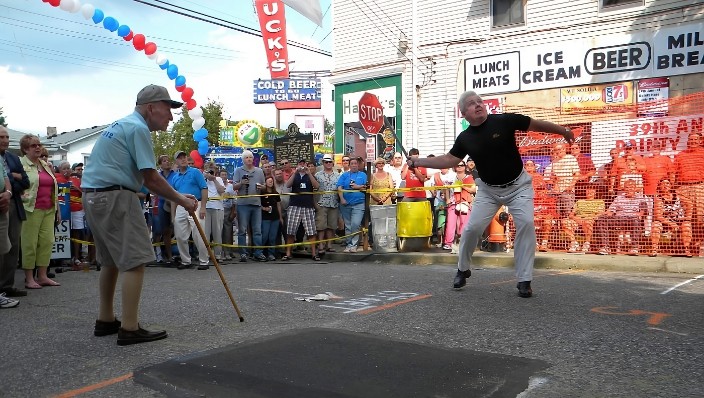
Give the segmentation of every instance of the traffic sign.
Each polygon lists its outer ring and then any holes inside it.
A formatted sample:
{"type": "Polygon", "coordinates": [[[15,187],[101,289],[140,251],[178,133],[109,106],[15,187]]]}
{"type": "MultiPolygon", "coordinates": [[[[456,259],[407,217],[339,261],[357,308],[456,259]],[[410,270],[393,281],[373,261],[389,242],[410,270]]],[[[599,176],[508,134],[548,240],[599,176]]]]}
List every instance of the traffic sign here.
{"type": "Polygon", "coordinates": [[[382,128],[384,124],[384,119],[383,108],[381,105],[377,96],[367,92],[365,92],[360,99],[358,106],[359,108],[359,118],[360,122],[368,134],[377,134],[382,128]]]}

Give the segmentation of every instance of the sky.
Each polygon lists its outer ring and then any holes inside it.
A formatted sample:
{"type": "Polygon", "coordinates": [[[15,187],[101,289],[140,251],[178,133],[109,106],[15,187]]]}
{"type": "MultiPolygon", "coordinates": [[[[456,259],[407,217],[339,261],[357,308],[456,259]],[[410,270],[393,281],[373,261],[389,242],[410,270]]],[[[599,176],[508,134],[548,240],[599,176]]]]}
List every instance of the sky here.
{"type": "MultiPolygon", "coordinates": [[[[173,99],[180,99],[174,83],[156,63],[112,32],[84,18],[80,12],[73,14],[38,0],[0,0],[0,105],[9,128],[23,132],[45,135],[48,126],[56,127],[59,133],[108,124],[132,112],[138,90],[149,84],[158,84],[168,88],[173,99]]],[[[81,0],[82,4],[89,3],[131,28],[133,32],[144,34],[179,70],[195,93],[194,98],[201,106],[213,100],[223,103],[223,118],[231,120],[254,119],[267,128],[277,125],[274,104],[254,104],[252,98],[252,80],[270,78],[262,38],[189,18],[130,0],[81,0]]],[[[322,28],[286,6],[287,38],[331,53],[332,47],[332,12],[328,9],[332,0],[321,0],[321,10],[325,14],[322,28]]],[[[259,25],[251,0],[164,0],[171,4],[259,30],[259,25]]],[[[332,57],[289,46],[289,59],[291,72],[332,70],[332,57]]],[[[323,78],[322,109],[281,111],[281,127],[285,128],[298,115],[324,115],[332,121],[334,112],[330,85],[323,78]]],[[[148,3],[163,5],[161,0],[143,0],[148,3]]],[[[178,121],[180,110],[173,117],[178,121]]]]}

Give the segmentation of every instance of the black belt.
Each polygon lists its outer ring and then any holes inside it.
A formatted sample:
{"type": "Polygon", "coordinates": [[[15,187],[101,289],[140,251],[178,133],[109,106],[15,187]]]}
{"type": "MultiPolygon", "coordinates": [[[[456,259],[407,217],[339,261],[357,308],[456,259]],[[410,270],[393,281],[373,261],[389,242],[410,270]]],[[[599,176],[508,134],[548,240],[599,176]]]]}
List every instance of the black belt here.
{"type": "Polygon", "coordinates": [[[500,188],[506,188],[515,184],[518,180],[523,174],[523,172],[521,172],[515,179],[510,182],[506,183],[507,184],[495,185],[486,183],[484,184],[491,187],[500,188]]]}
{"type": "Polygon", "coordinates": [[[126,190],[131,192],[136,193],[134,190],[120,185],[113,185],[108,187],[100,188],[82,188],[82,192],[86,193],[89,192],[103,192],[119,190],[126,190]]]}

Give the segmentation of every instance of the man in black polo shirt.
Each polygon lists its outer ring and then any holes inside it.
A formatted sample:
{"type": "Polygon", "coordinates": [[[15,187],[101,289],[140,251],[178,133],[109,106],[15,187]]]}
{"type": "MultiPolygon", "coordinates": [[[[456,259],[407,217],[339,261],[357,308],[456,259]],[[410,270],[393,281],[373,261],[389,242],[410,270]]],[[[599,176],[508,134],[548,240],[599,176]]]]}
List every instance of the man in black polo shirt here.
{"type": "Polygon", "coordinates": [[[500,207],[506,205],[513,217],[516,227],[514,254],[519,296],[526,298],[532,295],[531,283],[536,243],[532,181],[532,177],[523,171],[523,164],[516,143],[515,131],[538,131],[562,135],[569,144],[573,143],[573,133],[567,128],[550,122],[538,120],[519,114],[488,114],[482,98],[473,91],[466,91],[459,97],[458,106],[463,116],[471,125],[457,137],[453,147],[447,154],[428,159],[411,159],[407,161],[409,167],[427,167],[439,169],[453,167],[468,155],[474,160],[479,176],[476,182],[478,188],[469,221],[462,232],[457,273],[454,280],[453,288],[460,288],[466,285],[466,280],[471,274],[471,257],[483,232],[500,207]]]}
{"type": "MultiPolygon", "coordinates": [[[[314,195],[311,193],[319,188],[319,184],[308,168],[306,159],[301,159],[296,170],[291,175],[286,183],[286,187],[290,187],[293,194],[290,198],[288,210],[286,233],[286,244],[293,244],[298,227],[302,223],[307,237],[311,245],[312,257],[314,261],[320,261],[320,257],[317,254],[315,238],[316,233],[314,195]]],[[[282,257],[282,261],[291,259],[291,246],[286,246],[286,255],[282,257]]]]}

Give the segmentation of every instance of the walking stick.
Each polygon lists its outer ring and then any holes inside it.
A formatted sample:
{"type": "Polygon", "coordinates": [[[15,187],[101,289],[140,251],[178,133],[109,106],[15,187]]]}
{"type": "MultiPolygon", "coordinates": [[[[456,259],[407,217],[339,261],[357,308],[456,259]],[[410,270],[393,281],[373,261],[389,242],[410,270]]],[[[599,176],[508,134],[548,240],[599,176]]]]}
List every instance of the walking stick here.
{"type": "Polygon", "coordinates": [[[195,224],[203,241],[207,248],[210,260],[212,261],[215,267],[224,286],[230,300],[239,318],[240,322],[244,322],[244,319],[235,301],[229,288],[226,280],[222,272],[219,264],[216,259],[209,242],[206,238],[205,234],[199,221],[197,216],[194,211],[189,211],[190,216],[194,219],[195,224]]]}

